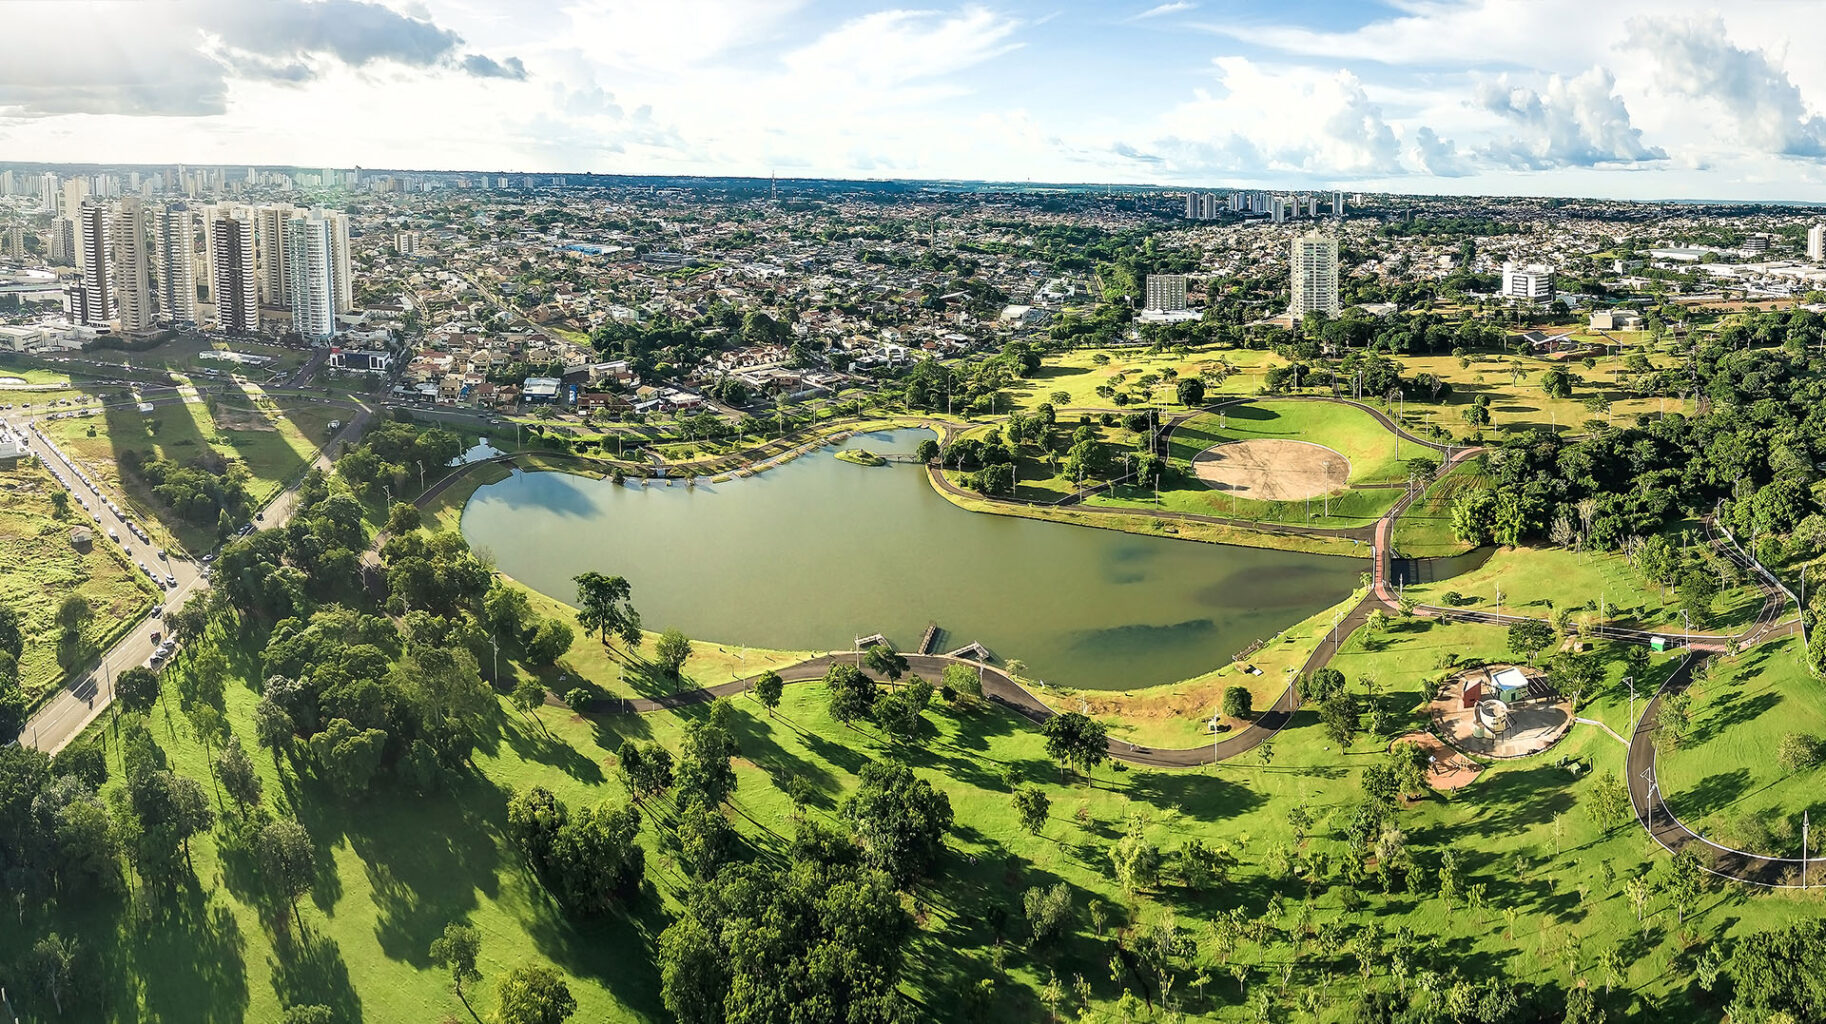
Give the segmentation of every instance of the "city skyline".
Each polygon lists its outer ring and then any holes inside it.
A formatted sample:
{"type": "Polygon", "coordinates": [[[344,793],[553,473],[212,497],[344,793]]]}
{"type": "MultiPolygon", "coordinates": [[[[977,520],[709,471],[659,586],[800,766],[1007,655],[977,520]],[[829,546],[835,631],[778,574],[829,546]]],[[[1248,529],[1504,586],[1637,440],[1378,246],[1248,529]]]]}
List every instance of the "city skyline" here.
{"type": "Polygon", "coordinates": [[[1826,197],[1826,71],[1789,52],[1826,13],[1782,5],[1620,4],[1601,9],[1506,0],[1388,5],[1167,3],[1054,9],[1021,2],[914,10],[846,4],[704,0],[658,7],[607,2],[552,4],[526,18],[491,0],[387,5],[366,0],[281,0],[244,9],[218,0],[121,6],[27,1],[9,6],[9,23],[47,38],[83,38],[83,48],[40,47],[0,74],[0,150],[44,162],[166,163],[500,169],[515,172],[943,179],[1367,190],[1422,194],[1576,195],[1608,198],[1803,201],[1826,197]]]}

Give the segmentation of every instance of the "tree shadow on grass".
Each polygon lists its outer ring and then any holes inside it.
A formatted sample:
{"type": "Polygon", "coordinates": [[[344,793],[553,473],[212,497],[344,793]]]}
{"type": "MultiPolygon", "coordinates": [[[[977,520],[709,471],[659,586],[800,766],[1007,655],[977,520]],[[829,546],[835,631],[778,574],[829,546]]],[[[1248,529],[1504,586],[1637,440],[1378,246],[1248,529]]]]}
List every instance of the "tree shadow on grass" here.
{"type": "Polygon", "coordinates": [[[128,914],[117,919],[116,947],[102,958],[108,962],[107,978],[114,994],[104,997],[125,1012],[121,1019],[155,1021],[238,1022],[245,1019],[249,1000],[245,964],[246,942],[236,918],[225,905],[215,902],[195,886],[157,896],[157,905],[143,920],[128,914]]]}
{"type": "Polygon", "coordinates": [[[1746,795],[1752,780],[1748,769],[1740,767],[1729,771],[1713,773],[1702,778],[1695,784],[1667,797],[1667,804],[1683,817],[1697,818],[1725,809],[1746,795]]]}
{"type": "Polygon", "coordinates": [[[333,1019],[342,1024],[356,1024],[363,1019],[361,1000],[350,979],[347,965],[336,942],[326,936],[313,934],[307,930],[304,934],[275,943],[269,961],[275,993],[281,1006],[322,1005],[332,1009],[333,1019]]]}

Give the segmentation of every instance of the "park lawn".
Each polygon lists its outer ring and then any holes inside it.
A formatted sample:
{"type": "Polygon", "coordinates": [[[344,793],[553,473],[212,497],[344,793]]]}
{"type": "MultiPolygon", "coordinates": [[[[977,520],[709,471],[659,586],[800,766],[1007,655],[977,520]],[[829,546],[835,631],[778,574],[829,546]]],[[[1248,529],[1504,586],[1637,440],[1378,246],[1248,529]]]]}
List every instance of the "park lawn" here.
{"type": "Polygon", "coordinates": [[[93,526],[72,501],[68,518],[57,519],[50,495],[62,491],[44,468],[35,463],[0,465],[0,567],[0,603],[18,612],[25,642],[19,666],[19,679],[27,696],[35,699],[61,683],[66,673],[59,661],[59,627],[54,619],[58,606],[69,593],[81,594],[93,612],[81,628],[85,650],[96,653],[137,622],[155,601],[156,590],[104,534],[95,535],[87,552],[71,545],[71,528],[93,526]]]}
{"type": "Polygon", "coordinates": [[[1361,600],[1366,591],[1359,589],[1337,604],[1289,627],[1252,655],[1189,679],[1124,692],[1040,685],[1021,679],[1039,699],[1057,711],[1080,711],[1100,720],[1113,737],[1154,748],[1186,748],[1208,744],[1224,735],[1211,733],[1207,722],[1220,712],[1223,691],[1238,685],[1248,690],[1257,712],[1271,707],[1280,697],[1294,674],[1333,626],[1335,621],[1361,600]],[[1260,670],[1254,673],[1244,671],[1246,666],[1260,670]]]}
{"type": "MultiPolygon", "coordinates": [[[[1173,917],[1195,942],[1174,965],[1186,1013],[1205,1020],[1252,1021],[1266,992],[1272,1019],[1294,1019],[1300,992],[1323,992],[1316,1020],[1349,1020],[1356,966],[1331,948],[1303,953],[1282,989],[1285,946],[1238,948],[1244,991],[1202,940],[1205,922],[1234,906],[1251,916],[1267,913],[1271,893],[1288,901],[1282,928],[1338,922],[1410,927],[1450,951],[1446,963],[1474,978],[1499,961],[1518,985],[1568,984],[1560,940],[1570,932],[1584,943],[1571,975],[1602,986],[1597,953],[1618,943],[1626,949],[1625,989],[1599,997],[1611,1015],[1699,1019],[1706,996],[1689,986],[1671,910],[1657,897],[1640,926],[1621,887],[1664,856],[1631,825],[1597,826],[1587,803],[1601,771],[1622,771],[1622,747],[1594,732],[1575,732],[1557,749],[1598,769],[1575,777],[1546,757],[1493,766],[1469,789],[1424,800],[1395,818],[1423,871],[1404,892],[1366,892],[1367,911],[1345,911],[1337,882],[1317,886],[1303,911],[1306,886],[1272,865],[1287,852],[1343,854],[1339,836],[1361,798],[1360,776],[1379,744],[1368,739],[1336,753],[1305,712],[1260,756],[1197,771],[1098,768],[1092,785],[1064,785],[1029,724],[993,706],[930,712],[918,743],[891,745],[870,725],[847,727],[831,720],[821,683],[789,685],[776,717],[744,697],[731,701],[739,782],[728,816],[750,849],[771,857],[782,851],[795,814],[784,787],[796,775],[812,785],[811,815],[828,821],[866,762],[897,755],[949,797],[957,819],[934,881],[921,890],[904,983],[921,1019],[947,1019],[961,992],[982,977],[996,977],[990,1020],[1042,1020],[1039,990],[1049,976],[1086,979],[1095,1012],[1109,1013],[1120,993],[1107,968],[1113,938],[1094,935],[1084,908],[1101,901],[1117,932],[1173,917]],[[1112,881],[1107,848],[1133,821],[1169,854],[1194,837],[1229,848],[1241,863],[1227,884],[1200,894],[1168,882],[1128,895],[1112,881]],[[1048,953],[1022,952],[1020,896],[1031,885],[1065,884],[1077,912],[1067,940],[1048,953]],[[1488,886],[1485,906],[1447,905],[1427,874],[1447,847],[1462,854],[1470,883],[1488,886]],[[1011,785],[1040,787],[1052,809],[1038,836],[1021,830],[1010,807],[1011,785]],[[995,969],[993,911],[1007,913],[1015,954],[995,969]],[[1286,814],[1300,805],[1314,821],[1303,840],[1293,833],[1286,814]]],[[[474,768],[446,792],[420,797],[387,783],[353,804],[332,799],[300,765],[255,753],[269,804],[306,825],[325,871],[300,906],[301,935],[218,831],[191,842],[199,885],[156,900],[159,911],[130,919],[105,895],[25,908],[23,925],[0,936],[0,959],[15,960],[25,939],[52,925],[109,964],[99,979],[106,1021],[275,1020],[283,1003],[326,1002],[345,1020],[429,1020],[470,1015],[424,952],[446,922],[464,919],[482,932],[481,981],[468,987],[473,1012],[487,1020],[501,972],[521,962],[551,963],[565,973],[584,1021],[666,1020],[651,960],[659,933],[691,887],[670,848],[671,802],[648,801],[640,838],[647,855],[647,894],[622,913],[580,924],[560,914],[505,837],[505,804],[514,789],[543,784],[572,806],[625,801],[611,757],[624,738],[678,745],[683,725],[706,710],[587,719],[549,705],[526,718],[500,705],[489,716],[474,768]]],[[[1782,898],[1733,887],[1705,895],[1688,927],[1739,934],[1817,915],[1817,898],[1782,898]]],[[[1397,697],[1404,665],[1424,674],[1437,649],[1489,647],[1461,626],[1394,632],[1386,648],[1360,651],[1347,677],[1373,671],[1397,697]]],[[[153,728],[179,772],[205,779],[206,754],[175,711],[154,710],[153,728]]],[[[231,680],[228,722],[251,748],[253,690],[231,680]]],[[[258,672],[245,656],[234,659],[239,677],[258,672]]]]}
{"type": "Polygon", "coordinates": [[[1826,771],[1817,766],[1792,773],[1780,766],[1776,754],[1783,739],[1792,733],[1826,740],[1826,684],[1809,672],[1804,663],[1805,651],[1798,637],[1789,637],[1713,662],[1708,674],[1691,685],[1692,735],[1659,751],[1656,770],[1662,793],[1672,811],[1694,830],[1718,842],[1764,855],[1799,857],[1803,811],[1826,810],[1826,771]]]}
{"type": "MultiPolygon", "coordinates": [[[[1467,355],[1471,365],[1462,368],[1458,358],[1448,355],[1398,356],[1405,380],[1429,372],[1450,383],[1453,392],[1440,404],[1417,400],[1402,407],[1409,427],[1436,426],[1461,439],[1473,431],[1462,415],[1479,393],[1488,396],[1492,422],[1497,431],[1556,428],[1563,433],[1584,433],[1586,421],[1594,417],[1621,424],[1632,424],[1636,415],[1659,415],[1664,408],[1661,398],[1632,398],[1617,382],[1626,356],[1634,351],[1650,354],[1648,349],[1624,349],[1622,355],[1594,357],[1595,367],[1587,370],[1578,359],[1564,361],[1483,351],[1467,355]],[[1583,380],[1573,387],[1571,398],[1552,398],[1539,386],[1542,373],[1559,365],[1583,380]],[[1594,396],[1611,402],[1608,414],[1587,409],[1584,402],[1594,396]],[[1519,379],[1511,368],[1519,364],[1519,379]]],[[[1690,412],[1690,402],[1672,398],[1666,402],[1667,411],[1690,412]]],[[[1672,357],[1651,355],[1651,365],[1669,366],[1672,357]]]]}
{"type": "MultiPolygon", "coordinates": [[[[1096,394],[1098,386],[1109,385],[1140,399],[1134,380],[1144,374],[1173,369],[1179,377],[1198,377],[1202,364],[1222,362],[1235,369],[1220,387],[1210,393],[1248,394],[1258,389],[1265,371],[1286,361],[1270,351],[1201,346],[1192,348],[1183,358],[1169,350],[1150,354],[1146,346],[1083,349],[1045,355],[1039,370],[1033,376],[1016,381],[1009,390],[1017,410],[1028,411],[1050,402],[1060,414],[1081,409],[1101,410],[1118,409],[1113,401],[1096,394]],[[1122,384],[1114,384],[1113,378],[1119,373],[1127,376],[1122,384]],[[1062,403],[1052,397],[1061,391],[1067,396],[1062,403]],[[1109,358],[1105,364],[1095,362],[1098,355],[1109,358]]],[[[1157,404],[1177,405],[1174,382],[1164,380],[1156,384],[1152,397],[1157,404]]]]}
{"type": "MultiPolygon", "coordinates": [[[[1497,548],[1485,563],[1452,578],[1405,586],[1404,595],[1417,603],[1444,606],[1444,594],[1456,592],[1460,597],[1459,609],[1497,611],[1496,588],[1501,587],[1501,612],[1549,619],[1561,609],[1572,609],[1576,622],[1603,612],[1606,623],[1677,633],[1684,630],[1678,602],[1671,587],[1665,592],[1643,580],[1620,552],[1580,552],[1550,547],[1497,548]]],[[[1745,581],[1728,586],[1715,601],[1710,622],[1693,624],[1694,634],[1740,630],[1753,621],[1763,604],[1761,593],[1745,581]]]]}
{"type": "Polygon", "coordinates": [[[1176,473],[1158,493],[1151,487],[1121,485],[1087,500],[1090,504],[1113,507],[1145,507],[1262,522],[1297,523],[1326,528],[1361,527],[1377,521],[1403,493],[1399,487],[1351,487],[1311,501],[1270,501],[1246,499],[1211,487],[1192,474],[1191,461],[1207,448],[1227,442],[1263,439],[1294,439],[1325,445],[1350,460],[1348,482],[1353,485],[1398,482],[1406,479],[1404,457],[1434,456],[1431,450],[1408,444],[1404,450],[1398,437],[1362,410],[1338,403],[1265,399],[1196,414],[1170,432],[1169,460],[1176,473]]]}
{"type": "Polygon", "coordinates": [[[305,471],[326,439],[328,420],[348,417],[348,411],[291,402],[291,413],[279,416],[281,406],[259,407],[232,401],[216,401],[188,398],[184,402],[158,406],[146,415],[131,407],[108,408],[102,416],[44,422],[43,429],[100,484],[124,495],[138,517],[156,531],[161,527],[190,551],[207,551],[215,545],[215,524],[192,524],[175,517],[137,477],[128,477],[119,470],[119,454],[132,448],[148,458],[165,458],[184,463],[211,451],[245,467],[249,474],[246,486],[251,504],[257,508],[305,471]]]}
{"type": "Polygon", "coordinates": [[[955,506],[971,511],[1043,520],[1146,535],[1168,536],[1195,541],[1320,554],[1359,556],[1365,554],[1363,547],[1347,538],[1335,537],[1276,534],[1243,526],[1159,517],[1138,512],[1126,514],[1118,508],[1099,508],[1094,498],[1080,505],[1045,506],[995,500],[969,492],[955,494],[934,484],[934,490],[955,506]]]}
{"type": "Polygon", "coordinates": [[[1413,558],[1442,557],[1471,551],[1470,545],[1458,540],[1452,529],[1451,510],[1461,490],[1486,486],[1488,478],[1477,470],[1474,459],[1459,463],[1448,473],[1430,482],[1421,497],[1412,502],[1396,521],[1393,536],[1393,549],[1403,556],[1413,558]]]}

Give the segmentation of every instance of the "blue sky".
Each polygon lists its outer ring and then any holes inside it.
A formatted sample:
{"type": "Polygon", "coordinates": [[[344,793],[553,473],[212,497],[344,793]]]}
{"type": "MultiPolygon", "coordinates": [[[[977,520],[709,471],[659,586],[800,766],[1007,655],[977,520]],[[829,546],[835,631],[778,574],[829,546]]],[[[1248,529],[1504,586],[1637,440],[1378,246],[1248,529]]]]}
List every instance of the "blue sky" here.
{"type": "Polygon", "coordinates": [[[1826,199],[1826,66],[1795,41],[1821,39],[1826,4],[1750,1],[1722,7],[1683,0],[1398,0],[1382,3],[1167,0],[1155,3],[978,3],[925,6],[792,0],[171,0],[159,3],[11,0],[2,17],[16,39],[83,41],[17,50],[0,67],[0,151],[13,159],[499,168],[504,170],[956,178],[1664,198],[1826,199]]]}

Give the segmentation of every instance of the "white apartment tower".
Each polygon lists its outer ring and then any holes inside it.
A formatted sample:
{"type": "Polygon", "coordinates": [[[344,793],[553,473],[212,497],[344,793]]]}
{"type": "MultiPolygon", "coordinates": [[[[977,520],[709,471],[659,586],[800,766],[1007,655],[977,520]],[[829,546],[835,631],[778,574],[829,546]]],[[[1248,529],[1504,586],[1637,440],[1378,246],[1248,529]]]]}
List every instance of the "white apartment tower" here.
{"type": "Polygon", "coordinates": [[[86,326],[106,327],[115,315],[114,291],[111,279],[112,245],[110,215],[106,205],[99,202],[84,202],[77,212],[76,224],[78,267],[82,275],[84,298],[80,323],[86,326]]]}
{"type": "Polygon", "coordinates": [[[1813,262],[1826,262],[1826,223],[1820,223],[1810,227],[1807,234],[1807,251],[1808,259],[1813,262]]]}
{"type": "Polygon", "coordinates": [[[314,211],[308,215],[295,216],[287,222],[286,249],[289,263],[288,292],[291,297],[293,329],[307,342],[326,343],[335,335],[335,260],[332,222],[314,211]]]}
{"type": "Polygon", "coordinates": [[[1550,267],[1538,264],[1524,265],[1509,260],[1502,265],[1502,298],[1530,302],[1543,302],[1552,300],[1554,290],[1553,273],[1550,267]]]}
{"type": "Polygon", "coordinates": [[[1145,309],[1161,311],[1183,311],[1187,309],[1187,279],[1185,275],[1147,275],[1145,283],[1145,309]]]}
{"type": "Polygon", "coordinates": [[[339,314],[349,313],[354,309],[353,272],[348,219],[346,213],[319,208],[313,211],[313,215],[325,220],[329,225],[331,243],[332,281],[334,296],[334,311],[339,314]]]}
{"type": "Polygon", "coordinates": [[[187,204],[179,202],[166,206],[159,216],[157,224],[157,247],[160,271],[158,285],[159,302],[164,319],[174,323],[198,321],[194,242],[194,216],[187,204]]]}
{"type": "Polygon", "coordinates": [[[156,319],[153,303],[152,276],[152,225],[150,212],[139,198],[122,198],[117,205],[113,226],[113,251],[114,288],[122,333],[132,335],[143,334],[152,330],[156,319]]]}
{"type": "Polygon", "coordinates": [[[291,304],[289,293],[289,261],[286,248],[288,237],[287,223],[294,217],[294,209],[288,203],[256,207],[255,212],[255,232],[258,251],[258,265],[259,297],[262,305],[289,308],[291,304]]]}
{"type": "Polygon", "coordinates": [[[1338,272],[1338,243],[1336,238],[1315,231],[1294,237],[1290,257],[1291,281],[1291,295],[1290,312],[1296,320],[1311,312],[1320,311],[1335,317],[1340,311],[1338,272]]]}
{"type": "Polygon", "coordinates": [[[217,323],[224,330],[256,333],[259,328],[259,299],[256,275],[256,251],[253,221],[245,208],[223,208],[217,213],[212,226],[211,276],[217,323]]]}

